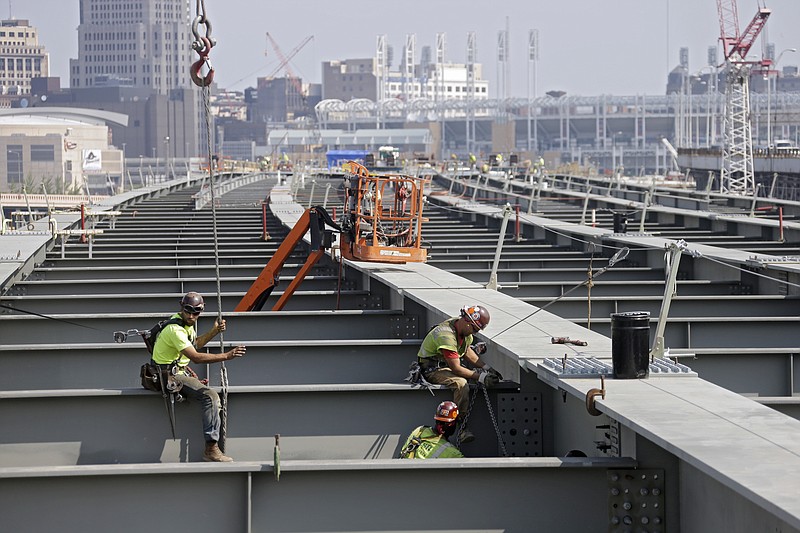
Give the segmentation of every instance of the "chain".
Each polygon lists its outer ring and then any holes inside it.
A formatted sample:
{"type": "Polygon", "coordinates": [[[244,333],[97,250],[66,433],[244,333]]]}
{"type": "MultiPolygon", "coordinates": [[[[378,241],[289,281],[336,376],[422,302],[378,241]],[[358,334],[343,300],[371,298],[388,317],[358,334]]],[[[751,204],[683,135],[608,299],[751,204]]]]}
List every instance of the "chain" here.
{"type": "Polygon", "coordinates": [[[487,388],[481,384],[478,384],[479,388],[482,389],[488,410],[493,426],[497,436],[498,443],[500,447],[501,451],[503,457],[508,457],[508,453],[501,435],[495,415],[493,410],[491,404],[487,388]]]}
{"type": "Polygon", "coordinates": [[[470,399],[468,407],[463,419],[462,418],[461,426],[458,432],[456,440],[456,447],[460,448],[461,444],[461,435],[462,431],[466,428],[474,403],[476,395],[476,391],[471,389],[470,394],[470,399]]]}
{"type": "MultiPolygon", "coordinates": [[[[482,390],[493,427],[494,428],[501,451],[503,457],[508,457],[508,453],[501,435],[495,414],[492,408],[487,388],[478,382],[477,388],[482,390]]],[[[471,414],[477,394],[477,390],[474,389],[470,391],[470,399],[467,411],[461,423],[461,427],[457,436],[455,445],[460,448],[461,444],[461,430],[467,427],[467,424],[471,414]]]]}

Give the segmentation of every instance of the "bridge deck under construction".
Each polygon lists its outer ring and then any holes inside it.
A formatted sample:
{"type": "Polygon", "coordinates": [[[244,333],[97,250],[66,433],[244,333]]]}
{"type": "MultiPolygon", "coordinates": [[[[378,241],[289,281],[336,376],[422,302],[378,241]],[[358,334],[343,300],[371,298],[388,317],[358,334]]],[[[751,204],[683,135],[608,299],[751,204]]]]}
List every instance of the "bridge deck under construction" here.
{"type": "MultiPolygon", "coordinates": [[[[325,203],[325,186],[305,187],[267,175],[223,194],[217,207],[220,290],[218,301],[210,205],[196,210],[199,185],[182,181],[110,198],[95,208],[121,211],[114,221],[101,220],[91,247],[74,236],[62,248],[46,218],[32,228],[0,236],[0,339],[0,403],[0,510],[8,530],[140,531],[143,508],[149,522],[171,520],[173,510],[163,504],[187,483],[213,487],[213,504],[198,497],[183,508],[201,531],[623,531],[629,521],[648,531],[800,531],[796,480],[800,475],[800,401],[797,340],[800,231],[800,205],[776,201],[784,217],[740,199],[556,176],[544,184],[435,176],[422,233],[430,256],[426,264],[391,265],[323,259],[282,311],[231,311],[307,205],[325,203]],[[191,289],[206,294],[207,310],[199,329],[208,329],[220,303],[229,325],[223,344],[247,343],[247,355],[226,365],[230,384],[226,449],[235,463],[201,464],[202,438],[196,405],[178,405],[177,439],[173,441],[160,395],[140,389],[138,369],[148,356],[138,336],[115,344],[113,332],[146,328],[176,309],[181,295],[191,289]],[[433,408],[451,393],[413,387],[403,380],[428,329],[470,302],[488,307],[493,320],[481,336],[490,347],[485,357],[508,380],[485,396],[477,388],[470,426],[479,438],[462,446],[466,459],[417,462],[394,459],[406,435],[416,426],[430,423],[433,408]],[[648,312],[653,333],[662,318],[668,358],[645,379],[612,379],[611,313],[648,312]],[[456,486],[475,487],[481,506],[459,506],[459,512],[409,522],[408,511],[420,486],[442,495],[456,486]],[[677,240],[686,243],[668,316],[659,317],[668,273],[664,250],[677,240]],[[566,371],[572,362],[592,361],[600,371],[566,371]],[[605,271],[610,256],[627,247],[628,257],[605,271]],[[601,387],[605,393],[590,402],[600,416],[590,414],[586,394],[601,387]],[[586,341],[586,346],[552,343],[557,336],[586,341]],[[264,226],[260,201],[269,195],[271,210],[264,226]],[[280,434],[280,479],[274,462],[276,434],[280,434]]],[[[300,248],[285,267],[265,310],[281,295],[306,257],[300,248]]],[[[58,214],[57,228],[76,227],[78,214],[58,214]]],[[[200,370],[219,386],[218,364],[200,370]]],[[[328,207],[338,206],[339,196],[330,194],[328,207]]]]}

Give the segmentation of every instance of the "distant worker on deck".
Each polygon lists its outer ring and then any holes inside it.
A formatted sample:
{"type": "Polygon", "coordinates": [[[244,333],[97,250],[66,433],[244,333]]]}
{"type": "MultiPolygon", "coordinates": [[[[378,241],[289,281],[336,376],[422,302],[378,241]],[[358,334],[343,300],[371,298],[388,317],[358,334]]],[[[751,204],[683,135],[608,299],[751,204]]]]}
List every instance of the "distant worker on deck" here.
{"type": "Polygon", "coordinates": [[[545,165],[545,161],[542,156],[540,156],[537,162],[537,167],[538,175],[543,175],[546,171],[545,165]]]}
{"type": "Polygon", "coordinates": [[[221,420],[220,415],[221,405],[218,393],[207,385],[207,380],[201,381],[193,370],[188,366],[190,362],[198,364],[207,364],[230,360],[245,355],[246,346],[237,346],[226,352],[217,354],[205,353],[197,351],[226,329],[226,320],[216,321],[212,329],[198,337],[195,328],[200,315],[204,310],[204,299],[198,292],[187,292],[180,301],[180,311],[171,317],[181,322],[166,325],[158,336],[153,349],[152,361],[163,371],[169,371],[181,385],[180,391],[183,396],[200,402],[202,408],[203,430],[205,440],[204,461],[217,462],[231,462],[232,458],[223,454],[218,445],[220,436],[221,420]]]}
{"type": "Polygon", "coordinates": [[[496,386],[503,379],[500,373],[481,360],[478,354],[472,348],[474,334],[486,328],[490,320],[489,312],[485,307],[476,305],[462,307],[459,317],[449,318],[436,326],[426,335],[418,352],[418,362],[424,377],[429,383],[444,385],[453,390],[455,402],[459,408],[461,427],[459,434],[459,442],[469,442],[474,440],[474,436],[463,423],[463,418],[469,410],[469,391],[468,380],[473,380],[488,387],[496,386]],[[462,365],[462,357],[474,370],[462,365]]]}
{"type": "Polygon", "coordinates": [[[406,459],[464,458],[462,453],[456,446],[449,442],[448,438],[454,434],[459,413],[457,405],[451,401],[444,401],[439,404],[434,417],[435,423],[434,427],[426,426],[419,426],[410,434],[400,452],[400,457],[406,459]]]}

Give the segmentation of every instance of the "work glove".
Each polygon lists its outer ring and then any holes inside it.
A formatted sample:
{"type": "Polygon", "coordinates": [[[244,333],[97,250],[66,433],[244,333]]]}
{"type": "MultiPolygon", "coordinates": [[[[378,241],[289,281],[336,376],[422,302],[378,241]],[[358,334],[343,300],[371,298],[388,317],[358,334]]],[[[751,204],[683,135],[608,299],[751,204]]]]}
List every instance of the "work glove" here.
{"type": "Polygon", "coordinates": [[[480,355],[486,353],[487,347],[486,343],[482,341],[479,341],[470,346],[472,347],[471,348],[475,354],[480,355]]]}
{"type": "Polygon", "coordinates": [[[488,388],[491,388],[498,385],[499,380],[496,376],[489,372],[482,369],[476,369],[479,374],[477,381],[481,384],[488,388]]]}
{"type": "Polygon", "coordinates": [[[501,373],[489,365],[488,364],[484,364],[483,370],[484,370],[493,375],[498,381],[502,381],[504,377],[500,374],[501,373]]]}

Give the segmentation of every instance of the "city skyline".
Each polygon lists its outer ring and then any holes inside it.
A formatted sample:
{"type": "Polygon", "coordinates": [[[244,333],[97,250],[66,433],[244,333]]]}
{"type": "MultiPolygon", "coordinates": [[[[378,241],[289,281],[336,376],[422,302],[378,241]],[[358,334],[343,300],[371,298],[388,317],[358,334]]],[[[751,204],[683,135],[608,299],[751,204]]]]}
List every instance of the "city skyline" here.
{"type": "MultiPolygon", "coordinates": [[[[268,31],[286,55],[310,35],[314,36],[289,63],[291,71],[309,82],[320,82],[322,61],[374,56],[377,36],[385,33],[394,53],[393,69],[399,64],[406,35],[414,32],[417,44],[416,63],[424,46],[435,48],[436,33],[446,33],[446,61],[461,63],[465,62],[467,34],[474,30],[477,38],[477,62],[484,64],[484,79],[489,81],[492,98],[505,83],[509,95],[519,97],[558,89],[573,95],[621,94],[664,94],[669,71],[679,64],[679,48],[688,47],[690,54],[690,72],[698,72],[706,65],[707,47],[718,44],[719,28],[715,0],[705,0],[699,5],[691,0],[617,0],[613,3],[570,0],[541,6],[519,0],[500,2],[488,14],[486,4],[473,0],[407,1],[401,5],[371,0],[344,0],[336,3],[321,0],[256,7],[244,0],[205,1],[217,43],[210,55],[219,87],[240,90],[256,84],[257,77],[272,74],[280,61],[265,37],[268,31]],[[509,28],[509,70],[507,79],[496,70],[497,33],[509,28]],[[539,31],[539,58],[534,65],[527,60],[529,30],[539,31]]],[[[40,41],[50,54],[51,75],[61,77],[63,87],[69,84],[69,59],[77,57],[78,0],[28,0],[22,5],[9,3],[6,18],[26,19],[39,30],[40,41]],[[59,18],[39,14],[50,13],[58,7],[59,18]]],[[[800,64],[800,52],[792,53],[788,49],[800,49],[800,35],[793,29],[800,21],[800,3],[795,0],[771,0],[772,15],[766,29],[766,41],[774,44],[777,55],[786,50],[777,68],[800,64]]],[[[738,1],[739,25],[743,30],[758,8],[756,0],[738,1]]],[[[761,37],[750,52],[761,56],[761,37]]]]}

